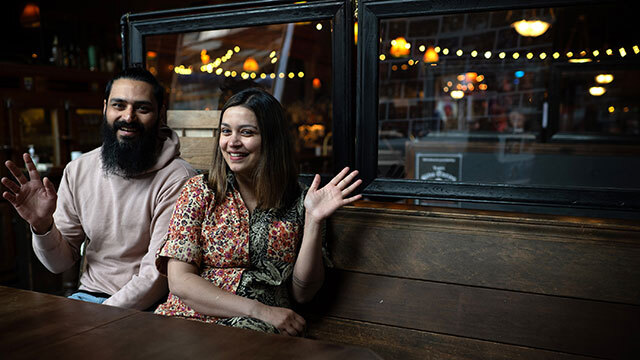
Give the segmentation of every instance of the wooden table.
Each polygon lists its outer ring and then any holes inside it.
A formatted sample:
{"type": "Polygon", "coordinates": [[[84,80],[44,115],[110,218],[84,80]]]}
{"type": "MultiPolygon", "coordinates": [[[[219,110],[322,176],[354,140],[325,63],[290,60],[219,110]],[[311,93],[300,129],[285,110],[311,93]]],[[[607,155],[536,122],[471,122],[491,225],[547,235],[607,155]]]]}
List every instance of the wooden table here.
{"type": "Polygon", "coordinates": [[[53,358],[76,359],[211,359],[381,359],[374,352],[368,349],[342,345],[308,339],[269,334],[174,318],[170,318],[139,311],[89,303],[46,294],[5,287],[0,287],[0,359],[46,359],[53,358]]]}

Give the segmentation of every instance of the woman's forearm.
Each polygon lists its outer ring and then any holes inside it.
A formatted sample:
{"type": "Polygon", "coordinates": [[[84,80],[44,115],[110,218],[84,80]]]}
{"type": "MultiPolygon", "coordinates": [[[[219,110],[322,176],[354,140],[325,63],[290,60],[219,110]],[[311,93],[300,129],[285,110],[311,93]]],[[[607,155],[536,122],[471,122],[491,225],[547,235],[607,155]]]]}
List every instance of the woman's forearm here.
{"type": "Polygon", "coordinates": [[[177,260],[171,259],[168,265],[168,278],[170,291],[177,296],[186,304],[197,312],[216,317],[229,317],[242,316],[258,318],[259,307],[264,305],[255,300],[236,295],[219,288],[204,278],[200,277],[195,266],[177,260]]]}
{"type": "Polygon", "coordinates": [[[292,295],[297,302],[302,303],[310,301],[322,285],[324,278],[324,266],[322,256],[322,242],[321,235],[322,221],[317,221],[306,215],[302,242],[294,268],[292,286],[292,295]]]}

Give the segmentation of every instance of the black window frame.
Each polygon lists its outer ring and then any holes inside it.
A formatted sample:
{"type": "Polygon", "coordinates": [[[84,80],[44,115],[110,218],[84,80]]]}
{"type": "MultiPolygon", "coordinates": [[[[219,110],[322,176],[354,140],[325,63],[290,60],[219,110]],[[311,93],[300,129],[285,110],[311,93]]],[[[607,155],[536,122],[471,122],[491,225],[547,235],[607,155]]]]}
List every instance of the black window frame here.
{"type": "MultiPolygon", "coordinates": [[[[412,0],[407,1],[391,0],[360,0],[357,6],[359,34],[357,49],[356,124],[356,156],[355,163],[367,185],[362,194],[369,198],[402,199],[411,199],[516,205],[523,209],[531,206],[543,208],[542,212],[554,214],[564,213],[568,210],[587,209],[621,211],[626,214],[621,217],[638,217],[640,208],[640,189],[592,188],[475,183],[449,183],[419,180],[377,178],[378,154],[378,80],[379,24],[380,20],[393,18],[451,14],[470,12],[481,12],[514,9],[570,6],[599,4],[605,1],[592,1],[560,0],[553,1],[523,0],[516,2],[512,0],[499,0],[483,2],[472,0],[446,1],[412,0]]],[[[606,216],[619,217],[614,213],[606,216]]]]}
{"type": "MultiPolygon", "coordinates": [[[[355,54],[353,42],[353,7],[350,0],[332,1],[309,1],[301,4],[293,1],[263,0],[261,1],[243,1],[230,4],[225,4],[123,15],[121,19],[121,32],[123,63],[123,68],[130,66],[144,66],[145,43],[143,38],[147,36],[232,28],[296,22],[328,20],[332,21],[332,52],[333,152],[333,169],[335,173],[346,166],[353,167],[355,158],[354,149],[354,105],[352,100],[355,83],[355,73],[352,67],[352,59],[355,54]]],[[[302,175],[303,180],[310,182],[312,175],[302,175]]]]}

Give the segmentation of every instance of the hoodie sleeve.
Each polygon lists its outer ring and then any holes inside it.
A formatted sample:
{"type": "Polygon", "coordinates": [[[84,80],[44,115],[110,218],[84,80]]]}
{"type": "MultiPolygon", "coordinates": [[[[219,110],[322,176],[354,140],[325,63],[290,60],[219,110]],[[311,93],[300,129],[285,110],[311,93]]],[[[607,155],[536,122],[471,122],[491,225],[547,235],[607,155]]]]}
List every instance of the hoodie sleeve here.
{"type": "Polygon", "coordinates": [[[58,198],[56,208],[54,215],[54,223],[51,230],[45,234],[39,235],[32,231],[32,239],[33,249],[37,257],[48,270],[54,273],[62,273],[71,267],[80,257],[80,246],[86,237],[84,232],[74,205],[73,190],[73,179],[70,178],[67,167],[64,171],[60,186],[58,190],[58,198]]]}

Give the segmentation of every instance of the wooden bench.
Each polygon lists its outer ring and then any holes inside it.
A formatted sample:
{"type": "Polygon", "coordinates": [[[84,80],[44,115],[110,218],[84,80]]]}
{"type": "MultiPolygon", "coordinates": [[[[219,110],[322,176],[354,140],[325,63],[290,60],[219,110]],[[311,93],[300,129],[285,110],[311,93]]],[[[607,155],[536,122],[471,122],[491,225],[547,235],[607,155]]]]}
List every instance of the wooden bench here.
{"type": "MultiPolygon", "coordinates": [[[[308,337],[340,343],[369,347],[387,359],[519,359],[640,358],[640,225],[628,221],[595,219],[397,205],[360,202],[358,206],[342,208],[327,221],[327,236],[333,268],[328,270],[325,284],[312,303],[296,308],[308,321],[308,337]]],[[[212,138],[192,138],[186,131],[181,138],[183,156],[197,168],[208,169],[213,151],[212,138]]],[[[200,122],[217,124],[216,112],[170,113],[168,117],[171,127],[183,123],[181,129],[195,129],[200,122]]]]}
{"type": "Polygon", "coordinates": [[[640,358],[640,225],[633,222],[453,209],[403,206],[393,210],[386,205],[362,202],[359,206],[340,209],[328,222],[327,233],[334,268],[329,271],[324,287],[311,305],[299,309],[308,320],[309,337],[368,347],[387,359],[537,359],[640,358]]]}

